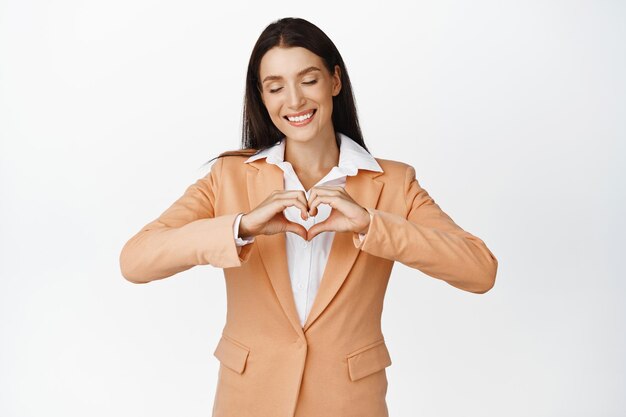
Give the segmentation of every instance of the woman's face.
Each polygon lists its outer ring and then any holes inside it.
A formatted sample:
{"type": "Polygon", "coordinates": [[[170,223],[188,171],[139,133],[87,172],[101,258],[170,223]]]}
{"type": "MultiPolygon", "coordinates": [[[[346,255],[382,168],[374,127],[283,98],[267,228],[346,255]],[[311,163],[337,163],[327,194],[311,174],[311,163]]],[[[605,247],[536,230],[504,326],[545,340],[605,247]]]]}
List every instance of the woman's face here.
{"type": "Polygon", "coordinates": [[[288,138],[300,141],[308,141],[324,135],[328,135],[334,138],[334,129],[332,123],[333,97],[340,93],[341,86],[339,65],[336,65],[334,74],[329,73],[320,57],[307,49],[300,47],[274,47],[265,54],[260,62],[259,77],[261,84],[261,96],[264,104],[275,126],[288,138]]]}

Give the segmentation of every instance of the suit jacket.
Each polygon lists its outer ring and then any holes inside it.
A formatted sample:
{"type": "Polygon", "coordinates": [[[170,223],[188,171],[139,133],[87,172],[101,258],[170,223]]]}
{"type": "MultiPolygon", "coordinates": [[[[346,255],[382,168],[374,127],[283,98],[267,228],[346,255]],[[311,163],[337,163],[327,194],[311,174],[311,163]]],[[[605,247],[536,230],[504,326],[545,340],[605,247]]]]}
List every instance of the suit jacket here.
{"type": "Polygon", "coordinates": [[[221,337],[213,353],[220,363],[212,417],[387,417],[388,413],[385,399],[388,383],[385,368],[392,364],[381,328],[383,301],[393,264],[397,261],[465,291],[482,294],[494,286],[498,261],[482,240],[459,227],[435,202],[416,180],[414,167],[401,162],[376,158],[384,173],[360,169],[357,175],[347,177],[345,191],[373,215],[368,232],[362,243],[355,232],[336,232],[319,290],[304,327],[300,324],[291,289],[286,258],[285,234],[260,235],[238,253],[233,236],[233,223],[238,213],[252,210],[273,191],[283,189],[283,171],[263,159],[244,164],[245,157],[227,156],[218,159],[207,175],[188,187],[182,196],[156,219],[145,226],[124,245],[120,257],[122,275],[131,282],[143,283],[168,277],[197,265],[211,265],[224,269],[227,297],[227,314],[221,337]]]}

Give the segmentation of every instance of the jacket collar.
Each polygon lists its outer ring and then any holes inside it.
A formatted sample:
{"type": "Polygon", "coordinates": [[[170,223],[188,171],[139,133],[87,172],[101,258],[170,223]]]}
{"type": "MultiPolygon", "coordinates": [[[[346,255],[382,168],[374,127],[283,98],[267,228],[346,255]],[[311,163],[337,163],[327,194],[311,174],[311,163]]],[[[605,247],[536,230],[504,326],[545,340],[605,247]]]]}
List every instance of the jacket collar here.
{"type": "MultiPolygon", "coordinates": [[[[355,233],[349,232],[336,232],[333,239],[329,256],[322,277],[320,287],[304,326],[301,326],[293,297],[288,269],[285,236],[281,233],[270,235],[258,235],[255,239],[262,261],[281,306],[295,330],[301,337],[322,313],[335,296],[355,262],[360,251],[355,245],[354,240],[355,233]]],[[[354,173],[346,177],[345,190],[358,204],[366,208],[376,208],[384,182],[375,179],[384,172],[377,161],[365,150],[345,135],[341,134],[340,161],[339,168],[354,173]]],[[[251,208],[257,207],[273,190],[284,190],[284,173],[276,163],[283,160],[284,150],[284,139],[277,144],[245,160],[250,167],[247,171],[247,192],[251,208]]]]}

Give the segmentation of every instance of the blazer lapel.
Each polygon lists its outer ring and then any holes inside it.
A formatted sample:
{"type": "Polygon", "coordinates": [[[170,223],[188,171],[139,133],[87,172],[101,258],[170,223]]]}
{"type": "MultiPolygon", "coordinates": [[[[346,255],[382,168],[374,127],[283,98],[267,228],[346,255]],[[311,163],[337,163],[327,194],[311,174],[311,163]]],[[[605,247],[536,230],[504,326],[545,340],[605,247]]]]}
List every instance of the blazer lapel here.
{"type": "MultiPolygon", "coordinates": [[[[305,332],[320,315],[332,300],[340,288],[356,260],[360,250],[353,244],[353,232],[335,232],[332,243],[327,263],[325,267],[316,297],[303,329],[305,332]]],[[[345,190],[360,206],[371,208],[376,208],[383,186],[383,182],[373,179],[383,173],[360,169],[356,176],[346,176],[345,190]]]]}
{"type": "MultiPolygon", "coordinates": [[[[352,239],[353,232],[335,232],[329,256],[315,300],[304,327],[301,326],[294,299],[288,270],[285,235],[281,233],[270,235],[259,235],[255,239],[263,263],[280,304],[290,322],[298,334],[304,338],[304,333],[325,309],[338,291],[353,265],[360,250],[354,246],[352,239]]],[[[256,207],[268,197],[273,190],[284,190],[284,173],[277,165],[267,163],[262,159],[249,162],[254,168],[249,168],[247,172],[247,190],[251,209],[256,207]]],[[[383,173],[361,169],[356,176],[347,176],[345,190],[357,203],[364,207],[375,208],[384,183],[373,179],[383,173]]]]}
{"type": "MultiPolygon", "coordinates": [[[[304,339],[304,336],[299,317],[295,306],[288,269],[286,247],[286,239],[283,232],[271,235],[260,235],[255,237],[255,244],[257,244],[262,262],[266,270],[279,302],[287,317],[297,333],[304,339]]],[[[275,190],[284,190],[284,181],[283,172],[277,165],[267,163],[264,159],[250,162],[256,169],[250,168],[247,172],[247,190],[251,209],[255,208],[262,202],[275,190]]]]}

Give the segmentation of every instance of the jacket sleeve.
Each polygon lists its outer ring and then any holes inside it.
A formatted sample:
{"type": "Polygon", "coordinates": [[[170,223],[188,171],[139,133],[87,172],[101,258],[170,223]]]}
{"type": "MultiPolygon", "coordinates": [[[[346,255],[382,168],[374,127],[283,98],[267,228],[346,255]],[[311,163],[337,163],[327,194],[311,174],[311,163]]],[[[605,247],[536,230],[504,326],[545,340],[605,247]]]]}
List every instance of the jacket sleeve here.
{"type": "Polygon", "coordinates": [[[197,265],[210,265],[221,268],[238,267],[248,260],[252,245],[247,245],[238,249],[233,235],[233,226],[238,213],[215,216],[215,204],[220,192],[219,181],[223,164],[223,158],[218,158],[208,174],[188,187],[182,196],[156,219],[146,225],[123,246],[119,259],[122,276],[133,283],[144,283],[168,277],[197,265]]]}
{"type": "Polygon", "coordinates": [[[355,246],[373,255],[402,263],[410,267],[415,268],[432,277],[440,279],[457,288],[474,293],[485,293],[494,286],[498,263],[497,259],[481,239],[463,230],[438,206],[425,189],[421,187],[416,179],[414,167],[408,166],[405,178],[404,189],[406,204],[406,217],[400,215],[366,207],[372,216],[368,231],[363,241],[359,241],[355,232],[353,239],[355,246]]]}

